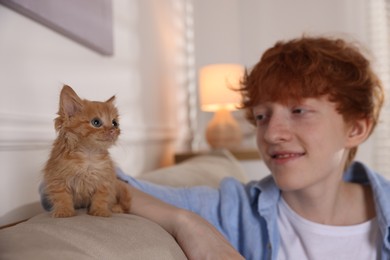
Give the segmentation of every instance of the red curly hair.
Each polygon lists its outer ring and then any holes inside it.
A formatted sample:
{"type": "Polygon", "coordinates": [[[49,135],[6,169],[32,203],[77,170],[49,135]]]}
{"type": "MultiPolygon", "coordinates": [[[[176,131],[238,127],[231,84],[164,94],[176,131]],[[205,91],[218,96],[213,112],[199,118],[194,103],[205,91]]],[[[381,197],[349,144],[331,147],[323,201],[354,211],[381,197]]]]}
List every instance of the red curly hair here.
{"type": "MultiPolygon", "coordinates": [[[[330,101],[336,103],[336,108],[347,123],[357,119],[366,118],[372,121],[373,125],[372,130],[378,122],[379,113],[384,101],[384,90],[381,82],[372,69],[369,61],[356,46],[341,39],[334,39],[319,37],[303,37],[285,42],[278,42],[264,53],[260,60],[244,78],[242,86],[240,90],[243,97],[241,107],[247,110],[247,118],[251,123],[255,124],[252,108],[260,103],[268,101],[285,103],[291,100],[299,100],[303,98],[314,98],[327,95],[330,101]]],[[[350,151],[347,166],[354,159],[358,147],[350,151]]]]}

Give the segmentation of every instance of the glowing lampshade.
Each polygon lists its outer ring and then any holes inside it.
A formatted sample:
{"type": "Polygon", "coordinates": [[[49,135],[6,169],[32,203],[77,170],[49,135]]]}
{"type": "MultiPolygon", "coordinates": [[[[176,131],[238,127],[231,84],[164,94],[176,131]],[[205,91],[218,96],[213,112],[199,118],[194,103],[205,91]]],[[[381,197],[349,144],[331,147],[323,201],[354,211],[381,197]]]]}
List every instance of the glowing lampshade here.
{"type": "Polygon", "coordinates": [[[240,93],[236,90],[240,87],[240,83],[244,74],[244,67],[238,64],[213,64],[201,68],[199,75],[200,104],[203,111],[210,111],[215,112],[213,119],[209,123],[206,130],[206,138],[209,144],[213,148],[224,148],[232,150],[237,149],[241,142],[242,136],[240,127],[236,121],[232,116],[230,112],[231,110],[235,110],[240,103],[241,99],[240,93]]]}

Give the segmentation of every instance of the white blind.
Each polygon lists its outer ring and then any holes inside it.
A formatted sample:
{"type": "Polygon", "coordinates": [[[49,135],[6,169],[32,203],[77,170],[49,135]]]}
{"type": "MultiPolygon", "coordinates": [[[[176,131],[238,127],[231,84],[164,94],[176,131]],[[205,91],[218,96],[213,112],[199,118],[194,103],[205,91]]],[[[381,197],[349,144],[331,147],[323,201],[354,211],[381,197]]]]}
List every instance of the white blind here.
{"type": "Polygon", "coordinates": [[[374,165],[376,170],[390,179],[390,105],[389,101],[390,95],[390,0],[369,0],[370,34],[371,47],[376,60],[375,61],[376,70],[384,85],[386,90],[386,99],[379,123],[376,130],[374,144],[375,147],[374,152],[374,165]]]}
{"type": "Polygon", "coordinates": [[[177,136],[175,146],[175,152],[191,151],[192,142],[197,122],[197,93],[195,73],[195,57],[194,34],[193,5],[193,0],[172,0],[175,8],[176,12],[180,14],[179,19],[176,19],[176,25],[179,39],[177,46],[178,51],[180,51],[180,57],[176,57],[177,77],[177,82],[178,88],[176,92],[177,94],[177,107],[176,111],[177,115],[177,136]]]}

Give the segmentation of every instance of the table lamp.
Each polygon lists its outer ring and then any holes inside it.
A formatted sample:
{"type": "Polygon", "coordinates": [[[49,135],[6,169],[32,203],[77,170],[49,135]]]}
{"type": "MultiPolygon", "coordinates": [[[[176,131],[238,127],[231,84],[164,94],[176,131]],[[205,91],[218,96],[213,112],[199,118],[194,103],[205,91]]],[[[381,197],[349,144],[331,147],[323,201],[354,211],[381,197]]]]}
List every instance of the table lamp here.
{"type": "Polygon", "coordinates": [[[201,68],[199,73],[200,99],[201,109],[204,111],[208,111],[215,112],[213,117],[207,126],[205,136],[208,143],[213,149],[225,148],[231,150],[237,149],[240,144],[242,139],[242,135],[240,127],[232,115],[230,111],[237,109],[237,105],[240,104],[241,96],[239,92],[234,90],[239,88],[244,72],[244,67],[238,64],[213,64],[201,68]]]}

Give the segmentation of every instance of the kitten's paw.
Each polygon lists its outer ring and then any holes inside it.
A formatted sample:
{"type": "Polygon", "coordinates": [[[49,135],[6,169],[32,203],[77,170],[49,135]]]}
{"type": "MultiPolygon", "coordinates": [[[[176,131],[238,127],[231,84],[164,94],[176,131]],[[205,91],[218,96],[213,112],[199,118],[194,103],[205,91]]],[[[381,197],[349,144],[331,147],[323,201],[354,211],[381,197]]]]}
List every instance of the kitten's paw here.
{"type": "Polygon", "coordinates": [[[76,211],[74,209],[64,208],[59,208],[61,209],[56,209],[52,211],[51,215],[53,216],[51,217],[62,218],[71,217],[76,215],[76,211]]]}
{"type": "Polygon", "coordinates": [[[124,213],[124,211],[121,206],[122,205],[116,204],[112,207],[112,212],[115,213],[124,213]]]}
{"type": "Polygon", "coordinates": [[[130,213],[130,207],[127,205],[122,205],[120,206],[122,213],[128,213],[126,214],[130,213]]]}
{"type": "Polygon", "coordinates": [[[113,214],[112,213],[110,210],[103,208],[93,208],[95,209],[90,209],[88,212],[89,215],[96,216],[105,217],[109,217],[113,214]]]}

